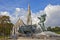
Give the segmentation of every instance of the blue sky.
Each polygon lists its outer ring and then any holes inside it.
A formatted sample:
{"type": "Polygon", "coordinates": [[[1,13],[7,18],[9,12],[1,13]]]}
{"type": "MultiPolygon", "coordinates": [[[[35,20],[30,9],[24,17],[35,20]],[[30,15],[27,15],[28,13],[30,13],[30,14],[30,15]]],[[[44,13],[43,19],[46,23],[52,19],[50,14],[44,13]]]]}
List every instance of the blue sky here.
{"type": "Polygon", "coordinates": [[[56,5],[60,5],[60,0],[0,0],[0,11],[5,11],[14,12],[15,10],[15,8],[25,8],[23,9],[27,10],[28,2],[30,4],[31,8],[32,11],[35,12],[39,12],[37,11],[42,10],[49,4],[56,5]]]}
{"type": "Polygon", "coordinates": [[[30,4],[31,9],[32,13],[31,11],[32,17],[32,23],[35,24],[35,23],[38,24],[38,20],[39,21],[37,17],[44,13],[48,14],[47,15],[45,24],[49,26],[60,26],[60,21],[59,23],[60,19],[60,0],[0,0],[0,15],[6,15],[10,16],[10,20],[11,18],[12,23],[16,23],[16,21],[17,21],[19,17],[17,16],[21,16],[20,17],[26,24],[26,18],[27,12],[28,4],[30,4]]]}

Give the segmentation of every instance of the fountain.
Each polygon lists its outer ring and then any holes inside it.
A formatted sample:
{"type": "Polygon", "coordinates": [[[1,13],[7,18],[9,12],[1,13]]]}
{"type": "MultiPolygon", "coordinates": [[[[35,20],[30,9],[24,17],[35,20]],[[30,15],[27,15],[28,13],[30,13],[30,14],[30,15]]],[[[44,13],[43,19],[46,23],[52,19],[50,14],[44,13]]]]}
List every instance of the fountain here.
{"type": "MultiPolygon", "coordinates": [[[[20,31],[23,33],[20,35],[25,34],[26,37],[30,37],[35,36],[33,37],[40,38],[42,36],[44,36],[45,39],[48,39],[45,37],[48,37],[52,35],[54,36],[56,36],[54,35],[59,36],[53,32],[47,31],[46,30],[44,23],[46,19],[46,14],[42,14],[44,15],[40,15],[42,16],[37,18],[40,20],[40,21],[37,26],[37,28],[33,25],[25,25],[20,27],[19,30],[20,31]],[[32,35],[33,36],[30,35],[31,33],[32,35]],[[35,28],[35,29],[34,30],[34,28],[35,28]],[[34,32],[33,33],[33,31],[34,31],[34,32]]],[[[15,25],[12,30],[12,32],[11,37],[15,40],[17,40],[18,32],[17,28],[19,28],[15,25]]]]}
{"type": "Polygon", "coordinates": [[[46,14],[42,14],[44,15],[40,15],[42,16],[37,18],[41,21],[38,23],[38,27],[40,24],[40,28],[42,32],[46,31],[46,29],[44,23],[46,19],[46,14]]]}
{"type": "Polygon", "coordinates": [[[38,23],[37,29],[39,29],[41,30],[37,32],[34,37],[38,38],[36,37],[40,38],[41,36],[45,36],[44,39],[45,40],[51,36],[53,37],[57,36],[56,37],[60,36],[60,35],[50,31],[47,31],[45,27],[44,23],[46,19],[46,14],[42,14],[44,15],[40,15],[42,16],[37,18],[41,21],[38,23]]]}

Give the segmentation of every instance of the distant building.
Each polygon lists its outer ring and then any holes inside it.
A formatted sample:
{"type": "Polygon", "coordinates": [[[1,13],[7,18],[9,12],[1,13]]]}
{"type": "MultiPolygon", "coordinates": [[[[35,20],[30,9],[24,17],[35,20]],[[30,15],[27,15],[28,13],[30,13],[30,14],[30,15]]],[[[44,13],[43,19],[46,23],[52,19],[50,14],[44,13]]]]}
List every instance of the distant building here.
{"type": "Polygon", "coordinates": [[[29,30],[32,34],[32,31],[34,31],[32,27],[33,26],[34,28],[34,25],[32,25],[32,20],[31,16],[30,5],[28,5],[28,10],[27,17],[26,24],[24,23],[22,19],[19,18],[15,25],[13,27],[12,31],[12,35],[16,34],[14,33],[18,34],[19,32],[18,31],[20,27],[21,30],[23,34],[25,32],[25,34],[27,30],[28,31],[29,30]],[[24,32],[23,32],[23,31],[24,31],[24,32]]]}

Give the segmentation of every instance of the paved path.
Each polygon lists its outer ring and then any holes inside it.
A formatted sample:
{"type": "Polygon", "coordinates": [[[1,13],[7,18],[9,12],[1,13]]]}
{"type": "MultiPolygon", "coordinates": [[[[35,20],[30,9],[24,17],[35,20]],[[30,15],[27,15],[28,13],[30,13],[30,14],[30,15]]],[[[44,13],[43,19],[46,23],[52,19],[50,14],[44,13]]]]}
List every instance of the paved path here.
{"type": "Polygon", "coordinates": [[[34,39],[30,38],[24,38],[20,37],[16,40],[57,40],[55,39],[42,39],[32,38],[34,39]]]}
{"type": "Polygon", "coordinates": [[[22,37],[17,38],[19,39],[8,39],[11,40],[60,40],[60,39],[54,39],[56,38],[52,39],[53,38],[47,39],[42,39],[32,38],[24,37],[26,38],[22,37]]]}

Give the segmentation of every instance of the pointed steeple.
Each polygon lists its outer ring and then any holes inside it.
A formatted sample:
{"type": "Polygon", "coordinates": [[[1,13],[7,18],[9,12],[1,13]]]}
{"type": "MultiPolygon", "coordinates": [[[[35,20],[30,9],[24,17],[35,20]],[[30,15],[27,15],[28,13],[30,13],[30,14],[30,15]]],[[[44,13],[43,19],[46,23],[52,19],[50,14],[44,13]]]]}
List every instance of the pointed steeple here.
{"type": "Polygon", "coordinates": [[[28,11],[30,11],[30,5],[28,3],[28,11]]]}
{"type": "Polygon", "coordinates": [[[30,5],[28,3],[28,10],[27,21],[27,25],[32,25],[31,13],[30,9],[30,5]]]}

